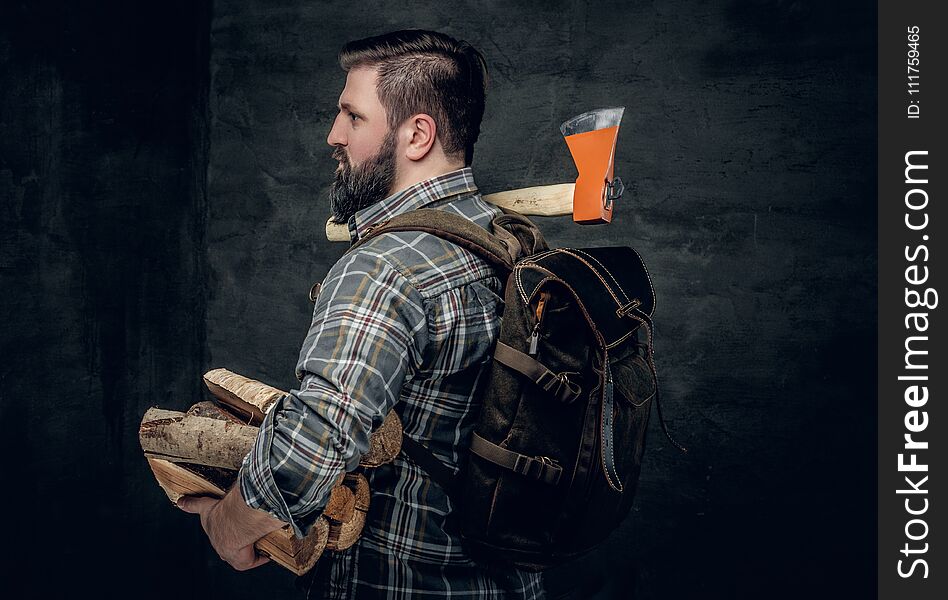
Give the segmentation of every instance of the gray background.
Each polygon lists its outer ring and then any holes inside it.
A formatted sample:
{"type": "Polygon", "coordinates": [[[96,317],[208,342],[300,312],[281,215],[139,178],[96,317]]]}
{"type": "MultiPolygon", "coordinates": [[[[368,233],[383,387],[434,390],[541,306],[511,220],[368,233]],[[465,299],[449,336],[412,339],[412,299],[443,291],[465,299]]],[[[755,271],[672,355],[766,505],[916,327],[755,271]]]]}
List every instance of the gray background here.
{"type": "Polygon", "coordinates": [[[0,568],[42,597],[83,589],[108,597],[292,597],[293,577],[275,566],[240,575],[216,559],[193,518],[172,509],[150,476],[137,444],[137,422],[150,405],[181,409],[201,398],[200,373],[221,365],[288,389],[295,383],[293,368],[311,316],[307,293],[346,248],[324,239],[332,163],[325,140],[345,78],[334,57],[346,40],[406,27],[433,28],[474,43],[487,57],[493,82],[474,164],[477,181],[484,192],[572,180],[576,173],[556,125],[591,107],[625,105],[615,170],[629,186],[609,226],[578,226],[567,218],[539,220],[551,243],[564,246],[634,245],[653,272],[658,297],[656,354],[669,426],[691,452],[681,456],[653,428],[634,512],[599,551],[548,573],[550,596],[609,598],[865,597],[875,589],[876,6],[853,2],[741,0],[721,3],[685,2],[392,2],[382,6],[349,2],[169,2],[132,8],[123,3],[10,3],[0,12],[0,352],[0,446],[11,521],[0,568]]]}

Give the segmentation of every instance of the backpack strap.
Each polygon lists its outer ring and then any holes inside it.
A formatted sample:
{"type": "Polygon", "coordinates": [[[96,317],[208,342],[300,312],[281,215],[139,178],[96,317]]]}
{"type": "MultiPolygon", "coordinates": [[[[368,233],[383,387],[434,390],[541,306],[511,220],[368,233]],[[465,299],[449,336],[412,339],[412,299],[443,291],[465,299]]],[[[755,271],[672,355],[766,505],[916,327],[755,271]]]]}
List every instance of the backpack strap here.
{"type": "Polygon", "coordinates": [[[439,484],[452,501],[457,504],[458,487],[459,483],[456,475],[426,447],[403,432],[402,439],[402,451],[429,475],[433,480],[439,484]]]}
{"type": "Polygon", "coordinates": [[[358,240],[349,247],[349,252],[373,238],[384,233],[399,231],[414,231],[427,233],[453,243],[474,253],[507,273],[511,271],[515,262],[522,258],[548,249],[548,245],[538,227],[526,217],[508,209],[501,209],[504,213],[492,220],[490,232],[465,217],[445,210],[422,208],[410,211],[374,225],[358,240]]]}
{"type": "MultiPolygon", "coordinates": [[[[377,224],[371,228],[346,251],[351,251],[373,238],[388,232],[406,231],[427,233],[457,245],[475,254],[501,270],[505,275],[511,272],[516,261],[523,257],[549,248],[540,231],[527,217],[503,208],[503,214],[492,220],[492,233],[463,216],[443,210],[422,208],[407,212],[377,224]]],[[[457,505],[458,477],[426,447],[403,432],[402,441],[402,451],[435,481],[457,505]]],[[[530,464],[520,461],[517,465],[527,469],[530,464]]],[[[545,479],[549,478],[545,471],[534,469],[530,471],[542,472],[545,479]]]]}
{"type": "Polygon", "coordinates": [[[644,357],[654,379],[655,383],[655,397],[657,410],[661,429],[665,436],[673,446],[683,453],[687,453],[688,449],[674,439],[668,430],[666,422],[663,414],[661,402],[660,387],[658,384],[658,375],[654,364],[652,339],[653,325],[650,316],[636,308],[632,308],[627,315],[637,320],[643,324],[646,336],[645,353],[644,357]]]}
{"type": "Polygon", "coordinates": [[[563,403],[571,403],[581,395],[583,389],[574,382],[569,381],[568,373],[554,373],[541,363],[532,357],[511,347],[498,340],[495,348],[494,359],[512,369],[524,375],[546,391],[552,394],[555,399],[563,403]]]}
{"type": "Polygon", "coordinates": [[[385,233],[401,231],[424,232],[453,243],[472,252],[505,271],[511,271],[516,258],[512,254],[507,243],[501,238],[466,218],[444,210],[423,208],[410,211],[373,226],[358,240],[350,247],[349,252],[376,237],[385,233]]]}
{"type": "Polygon", "coordinates": [[[488,461],[522,475],[550,485],[557,485],[563,473],[563,468],[551,458],[543,456],[532,457],[515,452],[488,441],[473,432],[470,451],[488,461]]]}

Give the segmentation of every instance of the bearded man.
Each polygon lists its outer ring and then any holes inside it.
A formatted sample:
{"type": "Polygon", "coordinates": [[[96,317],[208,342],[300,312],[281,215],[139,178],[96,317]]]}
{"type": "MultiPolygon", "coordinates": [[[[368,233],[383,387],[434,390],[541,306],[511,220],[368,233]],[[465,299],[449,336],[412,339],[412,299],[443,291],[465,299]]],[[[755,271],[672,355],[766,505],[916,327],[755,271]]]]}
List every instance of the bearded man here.
{"type": "MultiPolygon", "coordinates": [[[[488,263],[464,249],[426,233],[398,232],[381,234],[347,254],[329,270],[316,300],[313,319],[296,367],[301,389],[290,392],[267,415],[252,451],[245,460],[237,483],[222,500],[188,498],[178,503],[186,511],[200,513],[203,526],[219,555],[239,571],[267,562],[252,549],[255,541],[288,523],[302,537],[321,513],[340,474],[356,468],[369,446],[369,435],[392,409],[398,413],[406,435],[425,446],[454,473],[464,459],[478,411],[479,384],[498,332],[502,284],[488,263]]],[[[468,44],[436,32],[401,31],[348,43],[339,54],[347,79],[328,140],[339,163],[330,195],[333,219],[347,224],[353,243],[382,221],[420,207],[452,211],[487,229],[500,210],[481,199],[470,167],[484,109],[487,72],[483,56],[468,44]]],[[[512,568],[476,564],[469,558],[451,521],[452,501],[419,465],[402,455],[371,472],[371,506],[360,540],[347,551],[322,555],[308,597],[339,598],[542,598],[541,576],[512,568]]]]}

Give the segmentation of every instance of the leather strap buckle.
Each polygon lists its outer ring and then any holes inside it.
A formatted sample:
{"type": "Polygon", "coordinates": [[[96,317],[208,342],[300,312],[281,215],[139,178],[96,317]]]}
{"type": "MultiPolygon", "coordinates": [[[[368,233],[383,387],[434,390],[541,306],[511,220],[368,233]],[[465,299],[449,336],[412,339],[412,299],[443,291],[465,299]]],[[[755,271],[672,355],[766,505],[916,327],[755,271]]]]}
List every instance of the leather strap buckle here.
{"type": "Polygon", "coordinates": [[[582,394],[582,387],[568,379],[570,375],[576,376],[579,372],[562,372],[554,374],[550,371],[545,371],[536,381],[538,385],[551,394],[559,401],[563,403],[570,403],[576,400],[582,394]]]}
{"type": "Polygon", "coordinates": [[[572,402],[578,398],[582,392],[581,387],[568,379],[570,375],[577,376],[579,372],[568,372],[554,373],[530,356],[512,348],[502,342],[498,341],[495,349],[494,358],[499,362],[526,376],[561,402],[568,403],[572,402]]]}
{"type": "Polygon", "coordinates": [[[473,432],[470,448],[471,452],[485,460],[524,476],[551,485],[558,485],[564,469],[556,460],[546,456],[538,456],[532,457],[509,450],[486,440],[473,432]]]}
{"type": "Polygon", "coordinates": [[[514,471],[524,476],[553,485],[558,484],[562,469],[558,463],[550,457],[544,456],[529,457],[524,455],[518,455],[513,468],[514,471]]]}
{"type": "Polygon", "coordinates": [[[622,306],[616,310],[617,316],[621,318],[629,316],[632,312],[639,308],[642,304],[641,300],[637,298],[633,298],[630,302],[622,306]]]}

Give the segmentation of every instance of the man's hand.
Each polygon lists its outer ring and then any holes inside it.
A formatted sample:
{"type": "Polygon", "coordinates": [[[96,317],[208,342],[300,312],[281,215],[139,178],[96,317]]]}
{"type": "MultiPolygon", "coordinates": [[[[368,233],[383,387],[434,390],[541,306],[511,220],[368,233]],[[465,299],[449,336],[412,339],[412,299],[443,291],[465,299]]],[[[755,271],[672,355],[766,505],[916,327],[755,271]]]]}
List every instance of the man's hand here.
{"type": "Polygon", "coordinates": [[[238,484],[235,484],[222,500],[205,497],[184,496],[178,500],[177,506],[186,512],[200,515],[201,524],[215,550],[221,558],[235,569],[241,571],[252,569],[269,562],[269,558],[258,555],[254,548],[254,543],[267,534],[284,526],[283,522],[262,511],[251,508],[244,501],[238,484]]]}

